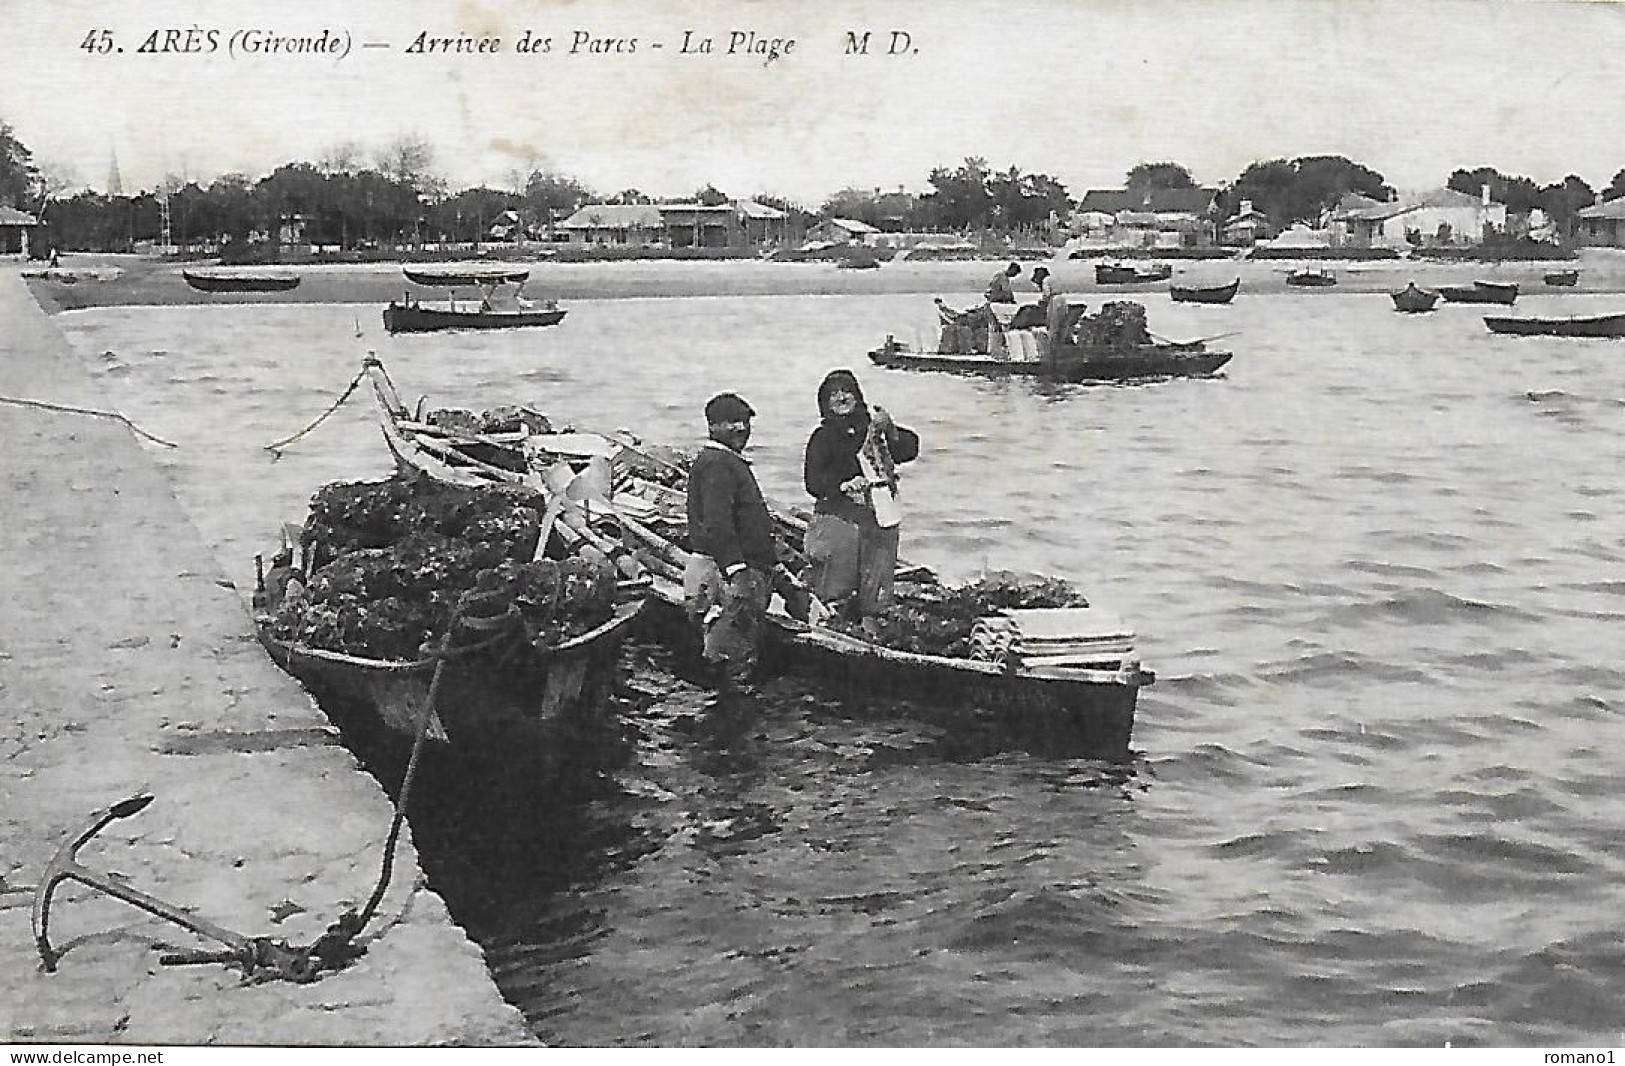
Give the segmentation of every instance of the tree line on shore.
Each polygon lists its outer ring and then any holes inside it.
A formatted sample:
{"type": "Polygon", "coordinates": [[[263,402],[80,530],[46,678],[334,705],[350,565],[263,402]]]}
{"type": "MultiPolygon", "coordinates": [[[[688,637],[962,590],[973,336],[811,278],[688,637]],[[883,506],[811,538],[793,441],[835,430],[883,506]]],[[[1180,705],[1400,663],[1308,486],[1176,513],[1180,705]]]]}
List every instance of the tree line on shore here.
{"type": "MultiPolygon", "coordinates": [[[[476,244],[500,237],[553,237],[553,226],[586,203],[628,204],[655,202],[636,187],[605,195],[567,174],[539,168],[510,175],[509,188],[472,187],[453,191],[435,174],[433,149],[422,138],[400,137],[363,163],[359,145],[335,146],[318,162],[292,161],[259,178],[232,172],[207,181],[170,179],[157,189],[122,195],[85,189],[68,172],[35,163],[31,152],[0,119],[0,204],[33,214],[48,227],[40,246],[112,252],[162,240],[180,247],[273,248],[285,239],[348,250],[441,243],[476,244]]],[[[1012,166],[1001,170],[974,156],[956,166],[931,169],[923,193],[846,188],[831,195],[815,210],[773,195],[757,194],[750,199],[785,211],[797,233],[818,216],[846,218],[889,230],[1045,236],[1080,203],[1057,177],[1012,166]]],[[[1277,229],[1315,220],[1350,192],[1383,201],[1395,195],[1381,173],[1341,156],[1322,155],[1254,162],[1216,192],[1214,221],[1233,216],[1246,201],[1277,229]]],[[[1476,196],[1487,186],[1493,199],[1515,215],[1538,207],[1567,235],[1579,210],[1595,202],[1597,190],[1575,174],[1549,185],[1481,166],[1454,170],[1445,187],[1476,196]]],[[[1192,172],[1177,162],[1136,164],[1125,176],[1125,189],[1143,191],[1197,188],[1192,172]]],[[[688,198],[703,205],[727,203],[731,196],[708,184],[688,198]]],[[[1625,196],[1625,168],[1602,190],[1602,200],[1625,196]]]]}

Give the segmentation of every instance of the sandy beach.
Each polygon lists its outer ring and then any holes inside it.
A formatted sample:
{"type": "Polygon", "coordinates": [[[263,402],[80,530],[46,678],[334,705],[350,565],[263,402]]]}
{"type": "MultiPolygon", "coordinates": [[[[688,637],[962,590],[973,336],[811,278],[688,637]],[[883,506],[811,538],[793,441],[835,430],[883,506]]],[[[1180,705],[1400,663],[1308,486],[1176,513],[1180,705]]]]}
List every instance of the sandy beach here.
{"type": "MultiPolygon", "coordinates": [[[[873,270],[843,269],[828,263],[787,263],[758,260],[649,260],[587,263],[513,262],[512,266],[531,269],[524,291],[529,297],[565,300],[667,297],[890,294],[905,293],[960,295],[979,292],[1002,260],[892,262],[873,270]]],[[[51,277],[30,277],[28,283],[40,305],[53,312],[105,306],[152,306],[244,303],[385,304],[409,292],[417,298],[443,298],[447,290],[409,284],[399,263],[301,265],[274,269],[300,275],[298,288],[278,293],[206,293],[193,290],[180,275],[184,264],[135,256],[68,255],[51,277]]],[[[1344,292],[1384,292],[1402,289],[1412,279],[1420,285],[1457,284],[1477,278],[1519,283],[1526,292],[1625,292],[1625,251],[1587,248],[1577,260],[1492,263],[1403,260],[1324,264],[1289,260],[1173,261],[1175,284],[1219,284],[1241,277],[1243,293],[1286,293],[1313,299],[1344,292]],[[1305,265],[1327,265],[1337,277],[1337,286],[1322,290],[1294,290],[1284,285],[1287,273],[1305,265]],[[1571,290],[1547,289],[1540,278],[1546,270],[1579,269],[1580,283],[1571,290]]],[[[1100,286],[1094,282],[1094,260],[1057,258],[1049,262],[1056,291],[1088,293],[1103,299],[1159,299],[1168,285],[1100,286]]],[[[469,264],[487,267],[503,262],[497,259],[470,259],[469,264]]],[[[1017,282],[1018,296],[1026,284],[1025,273],[1017,282]]]]}

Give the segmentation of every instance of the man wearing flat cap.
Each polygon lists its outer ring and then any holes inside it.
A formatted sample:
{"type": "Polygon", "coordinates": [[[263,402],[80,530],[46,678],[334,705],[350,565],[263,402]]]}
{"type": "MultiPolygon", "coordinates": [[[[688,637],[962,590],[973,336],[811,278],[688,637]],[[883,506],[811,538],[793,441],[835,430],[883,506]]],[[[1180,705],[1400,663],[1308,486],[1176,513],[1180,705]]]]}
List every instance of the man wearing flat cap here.
{"type": "Polygon", "coordinates": [[[690,559],[683,579],[688,613],[701,627],[704,658],[715,667],[719,689],[736,689],[746,682],[755,665],[760,634],[774,579],[789,579],[779,563],[769,511],[748,460],[742,454],[750,435],[753,410],[739,395],[729,392],[714,396],[704,408],[709,433],[690,470],[687,489],[687,507],[690,559]]]}

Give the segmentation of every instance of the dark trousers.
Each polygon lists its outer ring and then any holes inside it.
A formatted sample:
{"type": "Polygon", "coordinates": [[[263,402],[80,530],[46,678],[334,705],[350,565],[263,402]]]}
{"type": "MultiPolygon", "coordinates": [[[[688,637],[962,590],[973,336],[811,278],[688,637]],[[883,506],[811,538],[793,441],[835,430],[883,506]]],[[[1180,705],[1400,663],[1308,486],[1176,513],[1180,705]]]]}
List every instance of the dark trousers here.
{"type": "Polygon", "coordinates": [[[747,568],[732,582],[725,579],[714,561],[707,556],[692,553],[684,577],[685,603],[688,616],[701,629],[703,656],[728,683],[737,685],[748,679],[755,669],[770,589],[767,575],[754,568],[747,568]]]}

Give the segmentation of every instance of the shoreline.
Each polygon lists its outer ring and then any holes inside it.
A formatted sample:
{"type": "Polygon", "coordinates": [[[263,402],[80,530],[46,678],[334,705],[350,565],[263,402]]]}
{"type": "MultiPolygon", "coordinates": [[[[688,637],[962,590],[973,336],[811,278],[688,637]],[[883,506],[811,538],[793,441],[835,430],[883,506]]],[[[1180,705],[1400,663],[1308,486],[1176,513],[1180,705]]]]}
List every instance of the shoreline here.
{"type": "Polygon", "coordinates": [[[377,883],[393,807],[382,787],[342,744],[337,730],[297,682],[277,668],[257,641],[237,590],[214,558],[162,470],[126,425],[69,410],[111,410],[80,353],[31,298],[13,269],[0,268],[0,306],[9,324],[0,341],[0,392],[60,408],[0,404],[0,426],[12,443],[3,460],[9,520],[0,529],[0,572],[9,596],[0,618],[0,679],[14,727],[0,744],[0,830],[8,844],[0,863],[0,985],[0,1043],[56,1044],[401,1046],[406,1045],[535,1046],[520,1010],[501,999],[482,954],[427,883],[409,830],[402,838],[377,920],[362,933],[362,957],[309,983],[249,983],[227,965],[163,966],[157,950],[216,945],[77,883],[64,882],[53,895],[49,932],[60,963],[45,973],[31,933],[30,905],[66,840],[95,812],[138,794],[155,797],[149,809],[104,830],[78,857],[89,870],[127,872],[132,886],[243,934],[309,945],[344,909],[357,908],[377,883]]]}
{"type": "MultiPolygon", "coordinates": [[[[524,293],[531,298],[564,300],[784,296],[943,295],[975,298],[1004,259],[895,261],[871,270],[843,269],[828,263],[789,263],[750,259],[688,260],[631,260],[573,263],[518,261],[507,265],[531,270],[524,293]]],[[[1592,248],[1572,260],[1488,263],[1426,260],[1378,260],[1336,263],[1307,260],[1172,260],[1175,284],[1211,285],[1242,278],[1241,295],[1288,295],[1311,298],[1348,293],[1396,292],[1414,279],[1423,288],[1481,279],[1519,283],[1524,296],[1625,292],[1625,249],[1592,248]],[[1325,267],[1338,277],[1338,285],[1318,291],[1286,287],[1286,274],[1307,265],[1325,267]],[[1574,288],[1552,288],[1542,282],[1543,272],[1578,268],[1581,280],[1574,288]]],[[[71,255],[51,275],[25,278],[37,302],[50,313],[110,307],[230,304],[386,304],[409,293],[420,299],[442,298],[453,290],[422,287],[408,282],[401,271],[409,263],[325,264],[273,269],[300,275],[298,288],[276,293],[205,293],[191,289],[181,276],[183,264],[132,256],[71,255]]],[[[1103,287],[1093,282],[1094,261],[1062,258],[1049,260],[1055,291],[1084,294],[1095,300],[1166,298],[1167,283],[1103,287]]],[[[1018,298],[1031,298],[1025,272],[1017,280],[1018,298]]],[[[473,296],[477,288],[456,289],[460,297],[473,296]]]]}

